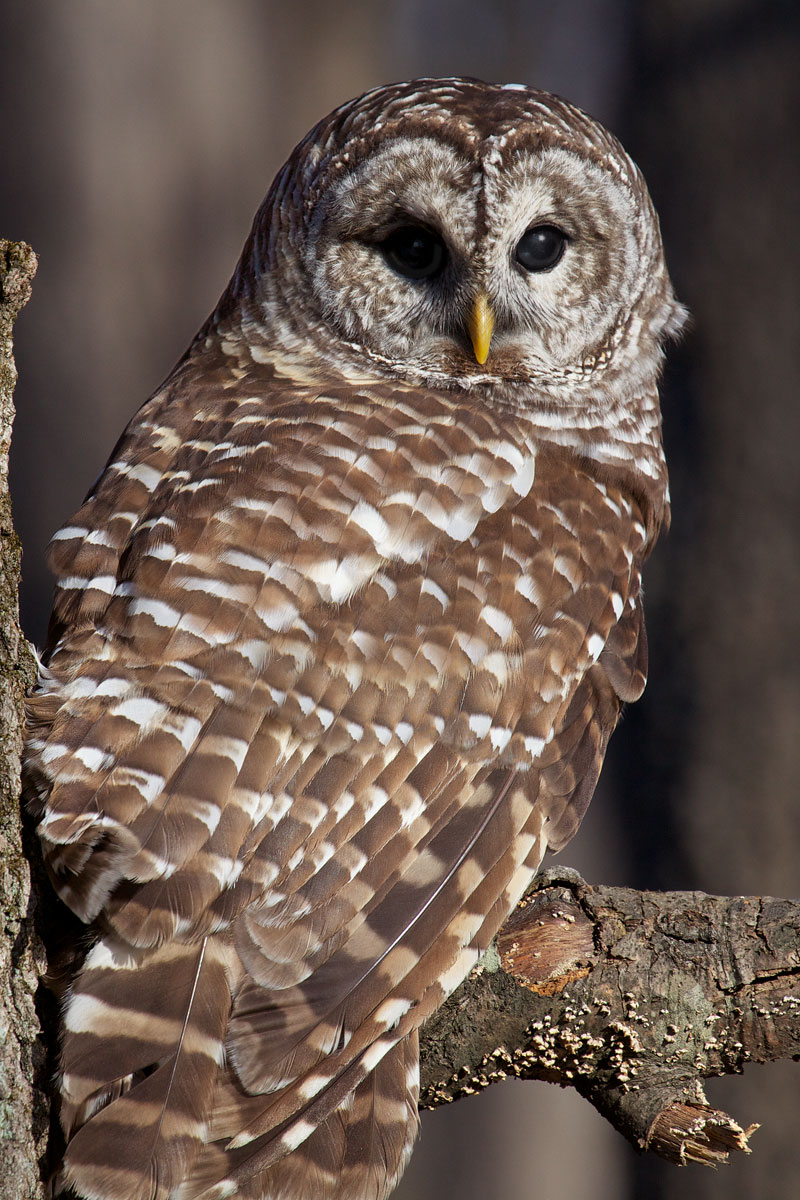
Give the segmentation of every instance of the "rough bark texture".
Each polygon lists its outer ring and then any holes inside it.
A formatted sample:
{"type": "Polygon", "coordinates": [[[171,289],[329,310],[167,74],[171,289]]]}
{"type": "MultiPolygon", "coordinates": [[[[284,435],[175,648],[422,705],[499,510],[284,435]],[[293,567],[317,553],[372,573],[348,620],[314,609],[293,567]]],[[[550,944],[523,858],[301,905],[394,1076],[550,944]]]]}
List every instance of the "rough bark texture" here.
{"type": "Polygon", "coordinates": [[[35,1200],[42,1195],[38,1167],[47,1133],[47,1104],[35,1081],[45,1065],[34,998],[43,959],[31,916],[31,871],[24,854],[19,805],[19,781],[24,693],[33,676],[33,660],[19,629],[17,595],[20,570],[20,547],[13,528],[8,483],[8,455],[13,417],[13,389],[17,378],[12,355],[12,329],[15,318],[28,299],[38,261],[27,245],[0,240],[0,749],[0,889],[2,893],[3,927],[0,943],[0,1138],[3,1156],[0,1193],[4,1200],[35,1200]]]}
{"type": "Polygon", "coordinates": [[[756,1125],[743,1130],[731,1117],[707,1106],[702,1081],[712,1076],[740,1073],[745,1064],[800,1056],[800,903],[768,898],[724,898],[696,892],[642,892],[629,889],[589,886],[574,872],[563,869],[544,873],[498,936],[496,954],[488,957],[426,1027],[423,1040],[423,1107],[432,1107],[478,1091],[505,1077],[536,1078],[577,1088],[637,1149],[653,1151],[672,1162],[720,1165],[733,1149],[749,1152],[748,1140],[756,1125]]]}

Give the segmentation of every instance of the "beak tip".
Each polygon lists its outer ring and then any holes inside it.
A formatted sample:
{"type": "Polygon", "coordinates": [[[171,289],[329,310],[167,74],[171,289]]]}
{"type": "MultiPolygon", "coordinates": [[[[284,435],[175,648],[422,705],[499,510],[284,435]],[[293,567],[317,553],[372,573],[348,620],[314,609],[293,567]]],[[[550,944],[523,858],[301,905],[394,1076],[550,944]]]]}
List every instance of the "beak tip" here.
{"type": "Polygon", "coordinates": [[[480,366],[484,365],[488,357],[494,326],[494,316],[485,293],[480,291],[475,299],[469,321],[469,332],[476,361],[480,366]]]}

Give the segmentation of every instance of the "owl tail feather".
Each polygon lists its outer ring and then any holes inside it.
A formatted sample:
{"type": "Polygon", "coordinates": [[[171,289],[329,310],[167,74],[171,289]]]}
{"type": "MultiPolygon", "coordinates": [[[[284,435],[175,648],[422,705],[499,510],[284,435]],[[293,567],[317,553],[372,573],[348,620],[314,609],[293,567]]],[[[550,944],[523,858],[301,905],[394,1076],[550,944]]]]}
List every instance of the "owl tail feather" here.
{"type": "Polygon", "coordinates": [[[385,1200],[397,1184],[409,1160],[418,1131],[419,1049],[416,1031],[393,1047],[360,1085],[295,1150],[244,1182],[232,1178],[240,1159],[246,1159],[246,1152],[226,1150],[227,1137],[209,1144],[194,1162],[190,1175],[174,1193],[174,1200],[218,1200],[234,1194],[239,1200],[359,1200],[385,1200]]]}
{"type": "Polygon", "coordinates": [[[53,1185],[54,1195],[79,1196],[88,1200],[169,1200],[202,1145],[216,1079],[224,1062],[224,1032],[230,1005],[229,967],[231,955],[222,940],[210,937],[189,945],[173,943],[145,956],[110,940],[101,940],[91,952],[71,992],[65,1012],[61,1084],[61,1122],[68,1144],[63,1164],[53,1185]]]}

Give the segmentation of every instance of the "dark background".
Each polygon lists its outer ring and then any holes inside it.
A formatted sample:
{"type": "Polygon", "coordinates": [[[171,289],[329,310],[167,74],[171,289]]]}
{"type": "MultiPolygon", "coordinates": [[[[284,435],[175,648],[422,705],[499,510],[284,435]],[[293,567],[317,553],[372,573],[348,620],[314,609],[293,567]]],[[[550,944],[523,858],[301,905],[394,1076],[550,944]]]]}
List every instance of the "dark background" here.
{"type": "MultiPolygon", "coordinates": [[[[30,637],[43,637],[52,586],[42,559],[48,538],[79,504],[127,419],[166,374],[216,301],[273,174],[299,138],[326,110],[373,85],[412,76],[462,74],[531,84],[564,94],[615,129],[644,170],[662,218],[667,253],[679,295],[693,311],[693,328],[671,355],[664,390],[665,433],[672,474],[674,522],[646,572],[652,674],[645,699],[630,710],[614,739],[597,797],[564,860],[601,882],[791,896],[800,893],[800,615],[800,7],[795,0],[474,0],[382,1],[104,0],[7,0],[0,28],[0,234],[31,242],[41,259],[33,298],[17,326],[18,416],[12,459],[15,512],[24,547],[23,621],[30,637]]],[[[751,1156],[716,1173],[694,1166],[681,1171],[637,1156],[581,1099],[547,1084],[509,1084],[424,1118],[422,1141],[399,1194],[402,1200],[501,1200],[558,1195],[566,1200],[794,1200],[800,1193],[798,1066],[786,1063],[710,1084],[708,1096],[746,1124],[762,1122],[751,1156]]]]}

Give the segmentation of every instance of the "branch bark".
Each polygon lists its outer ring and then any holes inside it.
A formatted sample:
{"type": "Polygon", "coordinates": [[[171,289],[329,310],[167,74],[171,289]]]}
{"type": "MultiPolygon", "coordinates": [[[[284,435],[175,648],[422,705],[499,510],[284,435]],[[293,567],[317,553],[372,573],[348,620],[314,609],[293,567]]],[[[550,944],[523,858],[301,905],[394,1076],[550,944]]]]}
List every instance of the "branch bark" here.
{"type": "Polygon", "coordinates": [[[721,1164],[734,1149],[749,1153],[748,1141],[757,1126],[744,1127],[707,1104],[702,1081],[712,1076],[741,1072],[746,1063],[800,1057],[800,903],[771,898],[712,896],[697,892],[648,892],[589,885],[568,868],[543,873],[504,927],[493,950],[425,1028],[423,1042],[422,1107],[432,1107],[478,1091],[504,1077],[535,1078],[577,1088],[638,1150],[650,1150],[675,1163],[721,1164]]]}

